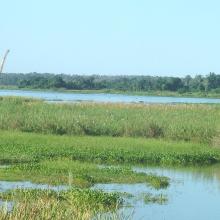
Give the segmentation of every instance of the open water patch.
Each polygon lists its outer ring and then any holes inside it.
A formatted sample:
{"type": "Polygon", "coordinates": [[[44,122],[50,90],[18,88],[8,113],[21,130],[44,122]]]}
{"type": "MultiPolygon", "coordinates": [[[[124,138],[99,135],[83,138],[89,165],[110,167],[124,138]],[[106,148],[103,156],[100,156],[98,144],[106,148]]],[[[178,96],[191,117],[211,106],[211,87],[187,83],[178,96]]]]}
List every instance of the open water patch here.
{"type": "Polygon", "coordinates": [[[12,211],[14,204],[14,202],[10,201],[6,201],[0,200],[0,209],[2,209],[6,211],[4,212],[8,212],[12,211]]]}
{"type": "Polygon", "coordinates": [[[14,182],[8,181],[0,181],[0,192],[4,192],[9,190],[22,189],[35,189],[46,190],[50,190],[59,191],[66,190],[70,187],[62,185],[57,186],[53,186],[46,184],[38,184],[27,181],[18,181],[14,182]]]}
{"type": "Polygon", "coordinates": [[[0,96],[16,96],[33,98],[42,99],[46,101],[63,102],[63,101],[72,102],[78,102],[79,100],[85,102],[96,102],[119,103],[144,103],[153,104],[157,103],[164,104],[171,103],[169,104],[186,103],[204,103],[202,104],[209,103],[220,103],[220,99],[216,98],[200,98],[178,97],[170,97],[148,96],[143,96],[133,95],[119,94],[91,93],[93,94],[79,93],[67,93],[63,92],[43,91],[20,90],[0,90],[0,96]]]}
{"type": "Polygon", "coordinates": [[[129,203],[123,209],[124,211],[129,213],[133,210],[132,219],[139,220],[139,219],[160,220],[193,220],[197,219],[204,220],[210,219],[215,220],[220,220],[220,211],[219,207],[220,201],[220,165],[213,165],[215,166],[192,168],[171,168],[149,167],[135,167],[133,170],[137,172],[143,172],[170,177],[171,181],[169,188],[165,189],[156,190],[144,184],[98,184],[93,187],[96,189],[101,189],[108,192],[118,192],[127,193],[133,195],[134,197],[128,198],[129,203]],[[157,203],[145,203],[143,198],[146,193],[151,193],[154,195],[162,194],[167,196],[168,201],[162,205],[157,203]]]}
{"type": "MultiPolygon", "coordinates": [[[[156,175],[169,177],[171,181],[169,188],[156,190],[143,183],[139,184],[96,184],[90,189],[100,189],[107,192],[119,192],[126,201],[122,208],[118,211],[125,214],[133,213],[131,219],[137,220],[141,219],[158,220],[193,220],[197,219],[202,220],[210,219],[215,220],[220,220],[220,211],[219,207],[220,201],[220,165],[213,165],[215,166],[191,168],[171,168],[149,167],[136,167],[132,169],[136,172],[142,172],[151,173],[156,175]],[[150,193],[153,195],[163,195],[167,197],[168,201],[162,204],[154,203],[146,203],[144,197],[150,193]]],[[[44,184],[37,184],[29,182],[16,182],[0,181],[0,192],[21,188],[38,189],[63,190],[68,189],[68,186],[52,186],[44,184]]]]}

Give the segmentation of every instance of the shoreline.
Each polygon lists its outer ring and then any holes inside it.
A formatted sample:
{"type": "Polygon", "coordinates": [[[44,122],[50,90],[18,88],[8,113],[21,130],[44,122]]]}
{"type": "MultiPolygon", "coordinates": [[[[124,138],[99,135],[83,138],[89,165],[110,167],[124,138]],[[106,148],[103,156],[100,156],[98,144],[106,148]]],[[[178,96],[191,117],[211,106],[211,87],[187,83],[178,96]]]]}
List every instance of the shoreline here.
{"type": "Polygon", "coordinates": [[[187,98],[199,98],[216,99],[220,99],[220,94],[216,93],[208,93],[204,94],[198,93],[183,93],[181,94],[177,92],[163,91],[151,91],[147,92],[141,91],[129,91],[109,90],[77,90],[57,89],[41,89],[29,88],[9,87],[0,86],[0,90],[10,90],[25,91],[29,91],[48,92],[58,92],[63,93],[82,94],[113,94],[122,95],[137,96],[141,96],[145,97],[149,96],[160,97],[168,97],[187,98]]]}

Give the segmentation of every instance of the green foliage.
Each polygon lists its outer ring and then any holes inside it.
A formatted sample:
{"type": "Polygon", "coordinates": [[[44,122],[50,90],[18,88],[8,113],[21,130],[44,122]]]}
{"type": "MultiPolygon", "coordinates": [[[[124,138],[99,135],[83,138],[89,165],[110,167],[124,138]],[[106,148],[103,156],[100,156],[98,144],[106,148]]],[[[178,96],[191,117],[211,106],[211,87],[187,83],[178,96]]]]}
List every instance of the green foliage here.
{"type": "Polygon", "coordinates": [[[220,107],[217,105],[160,105],[116,104],[60,104],[50,104],[35,100],[20,98],[10,98],[1,98],[0,103],[0,129],[7,130],[15,130],[27,132],[32,132],[48,134],[86,135],[99,136],[118,136],[156,138],[163,138],[177,140],[193,141],[209,143],[217,133],[220,120],[220,107]]]}
{"type": "Polygon", "coordinates": [[[0,193],[0,199],[10,201],[14,200],[17,201],[21,201],[24,199],[33,200],[37,200],[40,198],[56,199],[61,202],[66,202],[76,207],[76,206],[80,207],[81,206],[85,207],[86,206],[89,208],[93,209],[102,210],[108,209],[115,208],[123,202],[122,198],[120,197],[119,193],[107,193],[103,191],[99,190],[84,189],[76,188],[69,189],[71,190],[57,192],[52,190],[27,189],[21,189],[11,190],[4,192],[0,193]]]}
{"type": "Polygon", "coordinates": [[[94,219],[97,214],[101,215],[104,220],[106,215],[105,212],[110,211],[109,218],[114,219],[119,219],[113,216],[114,211],[120,206],[123,201],[118,193],[107,193],[99,190],[95,190],[85,189],[84,190],[75,188],[70,190],[66,191],[57,192],[49,190],[28,190],[22,189],[4,192],[5,193],[0,193],[0,198],[7,201],[15,201],[13,208],[9,211],[3,207],[0,210],[0,218],[9,220],[14,219],[12,220],[43,219],[74,219],[79,220],[83,219],[85,220],[94,219]]]}
{"type": "Polygon", "coordinates": [[[115,137],[98,137],[84,136],[78,137],[64,136],[44,135],[27,133],[13,132],[0,132],[0,163],[27,163],[39,162],[43,160],[63,158],[68,158],[72,160],[89,161],[99,163],[120,163],[135,164],[178,165],[176,164],[182,165],[211,164],[219,162],[219,151],[216,149],[208,147],[203,144],[185,142],[181,142],[139,138],[115,137]]]}
{"type": "Polygon", "coordinates": [[[72,185],[80,187],[88,187],[96,183],[145,183],[157,189],[162,188],[168,187],[169,183],[168,178],[142,173],[137,173],[126,167],[116,167],[102,168],[92,163],[88,163],[75,161],[63,158],[56,160],[50,160],[44,161],[37,163],[31,163],[16,165],[0,169],[0,175],[1,179],[10,180],[30,180],[38,183],[59,184],[72,185]]]}
{"type": "Polygon", "coordinates": [[[68,90],[107,90],[130,91],[169,91],[182,93],[197,92],[207,93],[208,92],[220,88],[220,75],[212,73],[206,76],[198,75],[194,77],[188,76],[180,78],[181,77],[138,76],[107,76],[93,75],[89,76],[71,75],[60,74],[58,75],[45,73],[43,74],[34,73],[24,74],[12,74],[1,74],[0,85],[5,86],[16,86],[20,88],[48,89],[64,88],[68,90]]]}

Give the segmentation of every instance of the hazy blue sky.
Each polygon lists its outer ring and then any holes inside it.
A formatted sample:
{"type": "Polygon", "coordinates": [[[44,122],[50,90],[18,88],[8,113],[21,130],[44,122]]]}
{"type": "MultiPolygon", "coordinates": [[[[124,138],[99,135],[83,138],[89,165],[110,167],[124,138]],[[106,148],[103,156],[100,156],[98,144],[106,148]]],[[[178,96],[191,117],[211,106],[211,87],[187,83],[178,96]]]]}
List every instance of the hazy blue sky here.
{"type": "Polygon", "coordinates": [[[167,75],[206,74],[212,71],[220,74],[220,0],[77,0],[0,0],[1,11],[0,16],[0,54],[2,55],[7,48],[11,49],[5,68],[5,72],[45,72],[79,74],[130,74],[167,75]]]}

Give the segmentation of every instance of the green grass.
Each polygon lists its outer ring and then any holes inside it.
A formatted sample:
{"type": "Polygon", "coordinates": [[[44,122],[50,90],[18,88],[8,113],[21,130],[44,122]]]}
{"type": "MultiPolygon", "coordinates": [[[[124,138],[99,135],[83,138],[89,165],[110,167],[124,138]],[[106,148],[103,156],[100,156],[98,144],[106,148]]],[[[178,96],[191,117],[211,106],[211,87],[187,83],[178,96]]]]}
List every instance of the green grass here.
{"type": "Polygon", "coordinates": [[[176,140],[194,141],[196,142],[209,143],[218,133],[220,118],[220,107],[217,105],[190,105],[186,104],[178,105],[152,105],[130,104],[93,104],[89,103],[79,104],[51,104],[25,98],[0,98],[0,129],[5,130],[15,130],[19,131],[61,135],[65,134],[70,135],[113,136],[117,136],[155,138],[162,138],[176,140]]]}
{"type": "Polygon", "coordinates": [[[16,181],[29,180],[36,183],[46,183],[54,185],[72,185],[80,187],[89,187],[96,183],[145,183],[157,189],[162,188],[168,187],[169,183],[169,178],[163,177],[142,173],[137,173],[133,171],[129,168],[123,167],[99,167],[92,163],[88,163],[69,160],[63,158],[59,160],[48,160],[37,163],[32,163],[16,165],[0,169],[0,179],[12,181],[16,181]]]}
{"type": "Polygon", "coordinates": [[[219,162],[220,151],[217,149],[209,147],[204,144],[175,141],[167,141],[163,140],[139,138],[121,137],[111,137],[73,136],[67,136],[47,135],[27,133],[18,132],[0,131],[0,164],[23,163],[27,163],[40,162],[46,160],[53,160],[61,158],[66,158],[79,161],[106,164],[139,164],[147,165],[151,164],[158,165],[198,165],[213,164],[219,162]]]}
{"type": "MultiPolygon", "coordinates": [[[[0,194],[0,198],[6,201],[15,201],[15,204],[12,210],[8,212],[7,209],[1,208],[0,211],[0,218],[3,219],[23,220],[30,219],[73,219],[81,220],[82,219],[87,220],[91,219],[97,215],[102,216],[105,212],[117,210],[123,201],[118,193],[107,193],[102,191],[96,190],[91,190],[73,189],[66,191],[57,192],[49,190],[22,190],[18,190],[8,191],[0,194]]],[[[109,214],[110,219],[116,219],[113,214],[109,214]]],[[[104,216],[99,219],[105,219],[104,216]]]]}

